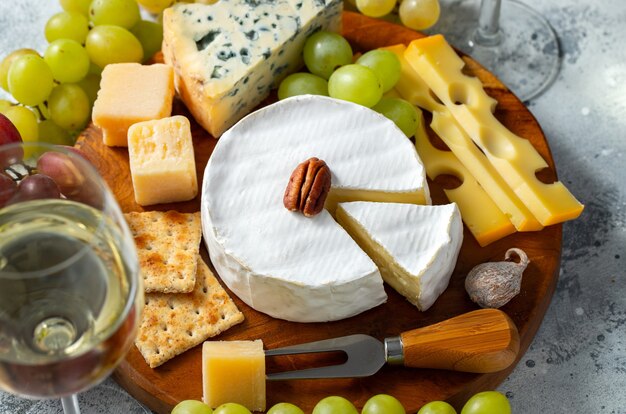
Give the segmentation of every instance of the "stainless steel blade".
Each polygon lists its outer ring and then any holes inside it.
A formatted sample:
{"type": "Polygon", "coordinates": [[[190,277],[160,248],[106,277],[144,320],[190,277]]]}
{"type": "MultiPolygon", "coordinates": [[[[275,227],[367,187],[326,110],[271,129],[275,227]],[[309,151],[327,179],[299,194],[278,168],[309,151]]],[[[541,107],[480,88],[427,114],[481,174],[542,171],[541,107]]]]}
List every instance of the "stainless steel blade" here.
{"type": "Polygon", "coordinates": [[[385,363],[385,350],[382,342],[371,336],[360,334],[347,336],[264,351],[266,356],[271,356],[341,351],[347,355],[347,360],[343,364],[277,373],[267,375],[268,380],[316,379],[321,378],[346,378],[370,376],[377,372],[385,363]]]}

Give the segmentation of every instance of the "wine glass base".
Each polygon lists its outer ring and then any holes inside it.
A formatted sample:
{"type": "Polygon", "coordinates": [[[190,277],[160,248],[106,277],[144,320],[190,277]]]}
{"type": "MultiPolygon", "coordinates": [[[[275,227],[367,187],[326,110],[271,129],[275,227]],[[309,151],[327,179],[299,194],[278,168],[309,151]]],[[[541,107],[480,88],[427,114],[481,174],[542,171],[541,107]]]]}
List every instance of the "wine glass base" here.
{"type": "Polygon", "coordinates": [[[502,0],[499,23],[500,27],[500,41],[494,46],[481,44],[477,36],[478,9],[476,0],[467,1],[463,0],[450,3],[442,10],[442,17],[436,26],[430,29],[428,33],[442,33],[451,44],[469,55],[497,77],[522,101],[527,101],[540,95],[553,83],[559,72],[561,59],[558,38],[547,20],[536,11],[522,3],[512,0],[502,0]]]}
{"type": "MultiPolygon", "coordinates": [[[[107,414],[112,412],[112,407],[115,407],[115,412],[127,414],[150,414],[149,410],[123,391],[109,379],[102,384],[96,387],[81,393],[77,396],[81,414],[107,414]]],[[[63,406],[60,399],[45,400],[33,401],[26,411],[25,409],[25,414],[56,413],[64,414],[63,406]]]]}

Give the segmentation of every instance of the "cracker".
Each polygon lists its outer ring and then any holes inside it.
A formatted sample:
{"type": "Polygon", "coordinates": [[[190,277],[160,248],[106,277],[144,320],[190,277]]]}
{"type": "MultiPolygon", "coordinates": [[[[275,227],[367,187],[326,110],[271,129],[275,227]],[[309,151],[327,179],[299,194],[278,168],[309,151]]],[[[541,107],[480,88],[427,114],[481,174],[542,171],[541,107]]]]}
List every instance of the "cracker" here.
{"type": "Polygon", "coordinates": [[[191,292],[195,284],[196,269],[201,237],[201,224],[200,213],[181,213],[174,211],[163,212],[153,211],[152,212],[130,213],[125,215],[133,234],[139,257],[140,271],[144,280],[144,291],[149,292],[178,293],[191,292]]]}
{"type": "Polygon", "coordinates": [[[237,324],[243,321],[244,317],[227,293],[222,287],[203,260],[198,256],[198,271],[196,284],[193,292],[186,294],[174,294],[154,293],[146,294],[143,317],[135,344],[150,367],[155,368],[172,358],[237,324]]]}

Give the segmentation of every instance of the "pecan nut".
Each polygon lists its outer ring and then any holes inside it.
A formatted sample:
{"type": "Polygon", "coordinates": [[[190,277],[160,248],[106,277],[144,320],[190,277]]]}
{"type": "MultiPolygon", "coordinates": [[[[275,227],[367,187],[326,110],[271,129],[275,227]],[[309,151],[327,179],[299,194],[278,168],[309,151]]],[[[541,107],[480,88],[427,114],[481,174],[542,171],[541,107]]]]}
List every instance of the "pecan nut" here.
{"type": "Polygon", "coordinates": [[[284,206],[291,211],[300,211],[307,217],[311,217],[322,211],[326,199],[330,190],[331,182],[331,175],[330,170],[324,161],[313,157],[298,165],[290,177],[283,199],[284,206]]]}

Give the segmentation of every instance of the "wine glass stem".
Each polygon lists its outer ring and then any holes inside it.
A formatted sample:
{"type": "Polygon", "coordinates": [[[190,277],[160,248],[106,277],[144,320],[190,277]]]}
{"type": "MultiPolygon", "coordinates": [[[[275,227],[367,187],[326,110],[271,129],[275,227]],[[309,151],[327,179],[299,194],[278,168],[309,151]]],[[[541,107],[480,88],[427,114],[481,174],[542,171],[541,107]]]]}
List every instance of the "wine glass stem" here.
{"type": "Polygon", "coordinates": [[[494,46],[500,43],[502,34],[499,25],[500,12],[501,4],[501,0],[481,0],[481,4],[479,14],[479,18],[478,27],[474,35],[474,43],[483,46],[494,46]]]}
{"type": "Polygon", "coordinates": [[[80,414],[80,410],[78,402],[77,396],[78,395],[75,394],[61,398],[62,405],[64,413],[65,414],[80,414]]]}

